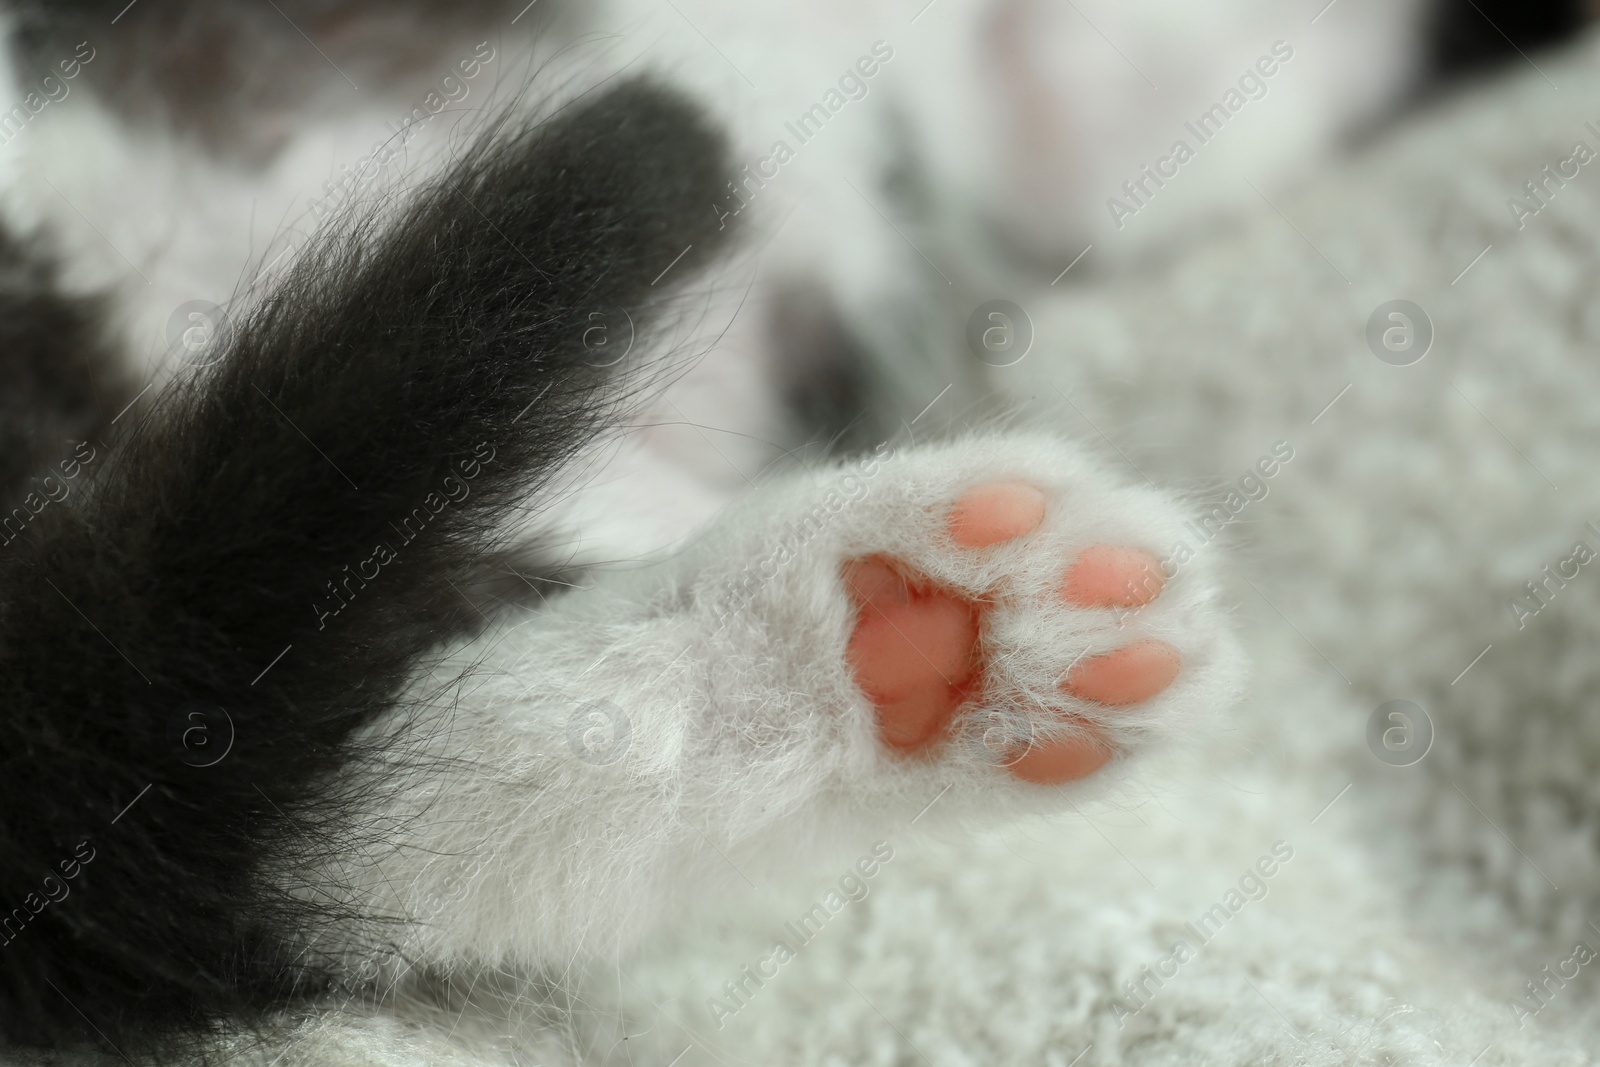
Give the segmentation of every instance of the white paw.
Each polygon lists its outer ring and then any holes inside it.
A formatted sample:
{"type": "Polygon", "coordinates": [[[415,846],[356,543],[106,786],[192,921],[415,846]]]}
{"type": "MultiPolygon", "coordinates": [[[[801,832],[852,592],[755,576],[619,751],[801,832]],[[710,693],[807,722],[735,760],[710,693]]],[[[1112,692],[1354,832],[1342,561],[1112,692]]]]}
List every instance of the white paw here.
{"type": "Polygon", "coordinates": [[[720,615],[715,654],[739,703],[765,700],[766,737],[782,727],[769,713],[776,707],[816,744],[855,744],[888,766],[972,773],[1052,786],[1083,779],[1159,738],[1179,735],[1197,711],[1225,706],[1236,696],[1242,662],[1226,619],[1214,608],[1206,563],[1181,552],[1183,512],[1160,493],[1119,483],[1070,446],[1049,437],[998,434],[896,453],[890,448],[754,500],[709,542],[708,569],[695,584],[697,604],[720,615]],[[767,678],[773,693],[740,692],[740,659],[750,663],[749,681],[767,678]]]}

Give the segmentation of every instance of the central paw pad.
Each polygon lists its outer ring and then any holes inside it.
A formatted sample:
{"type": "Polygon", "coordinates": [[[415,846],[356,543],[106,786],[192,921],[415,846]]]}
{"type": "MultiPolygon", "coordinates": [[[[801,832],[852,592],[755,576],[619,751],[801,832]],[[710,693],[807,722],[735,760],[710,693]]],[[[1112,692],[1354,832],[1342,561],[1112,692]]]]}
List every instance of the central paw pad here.
{"type": "MultiPolygon", "coordinates": [[[[976,592],[938,583],[897,558],[879,554],[847,561],[843,577],[857,608],[847,655],[856,683],[874,706],[880,737],[890,749],[903,754],[932,752],[948,738],[959,721],[992,703],[997,650],[989,639],[992,616],[1012,603],[1016,595],[1003,584],[976,592]]],[[[1089,645],[1061,663],[1053,694],[1029,696],[1048,728],[1026,738],[1003,738],[998,744],[1000,761],[1015,777],[1034,783],[1059,784],[1088,776],[1113,758],[1115,747],[1100,725],[1111,715],[1138,715],[1140,705],[1166,691],[1183,669],[1183,658],[1175,645],[1154,637],[1135,637],[1090,654],[1089,645]]],[[[1151,603],[1161,594],[1165,581],[1160,561],[1147,549],[1119,544],[1093,544],[1060,561],[1059,578],[1044,595],[1044,608],[1089,614],[1104,630],[1116,630],[1124,613],[1151,603]]],[[[1050,504],[1042,490],[1021,482],[990,482],[967,490],[950,507],[943,532],[953,553],[1028,550],[1028,538],[1046,523],[1050,504]]]]}

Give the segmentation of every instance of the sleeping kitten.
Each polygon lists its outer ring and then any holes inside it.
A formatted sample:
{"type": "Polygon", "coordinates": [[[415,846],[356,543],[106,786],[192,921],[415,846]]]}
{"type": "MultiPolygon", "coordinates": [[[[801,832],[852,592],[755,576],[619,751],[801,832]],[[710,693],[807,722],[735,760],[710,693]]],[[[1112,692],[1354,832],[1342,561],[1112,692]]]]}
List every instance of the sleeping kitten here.
{"type": "Polygon", "coordinates": [[[1120,7],[939,0],[919,10],[850,4],[754,18],[709,4],[451,8],[421,0],[375,12],[353,4],[144,3],[14,5],[13,108],[0,114],[15,419],[0,577],[0,655],[15,707],[6,720],[0,1032],[14,1044],[108,1045],[133,1054],[346,997],[369,998],[429,971],[499,966],[535,974],[626,943],[724,885],[741,863],[826,850],[890,817],[947,822],[1045,810],[1111,790],[1141,752],[1226,706],[1242,685],[1241,655],[1216,605],[1207,559],[1173,572],[1158,555],[1186,519],[1176,499],[1108,472],[1065,439],[1001,429],[919,444],[917,425],[934,403],[963,408],[987,392],[982,372],[945,334],[976,294],[1019,272],[1123,269],[1253,195],[1264,195],[1391,104],[1412,81],[1424,26],[1418,7],[1347,0],[1313,24],[1259,2],[1172,4],[1135,19],[1120,7]],[[1255,194],[1222,183],[1224,156],[1259,176],[1255,194]],[[831,438],[844,455],[816,461],[802,446],[831,438]],[[1108,228],[1128,236],[1087,259],[1108,228]]]}

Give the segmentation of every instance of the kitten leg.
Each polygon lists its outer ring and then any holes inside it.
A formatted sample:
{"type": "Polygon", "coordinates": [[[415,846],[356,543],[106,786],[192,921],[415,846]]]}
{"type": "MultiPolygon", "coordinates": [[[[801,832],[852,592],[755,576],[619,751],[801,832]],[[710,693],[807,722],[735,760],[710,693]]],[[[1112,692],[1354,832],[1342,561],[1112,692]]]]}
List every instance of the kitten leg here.
{"type": "Polygon", "coordinates": [[[395,830],[380,853],[344,858],[322,881],[356,889],[355,907],[388,923],[367,928],[353,944],[416,961],[470,960],[563,966],[577,954],[615,950],[688,901],[731,883],[746,860],[802,851],[842,830],[898,826],[938,798],[934,821],[1056,809],[1114,788],[1129,764],[1154,743],[1185,734],[1200,713],[1226,706],[1240,683],[1240,655],[1212,592],[1205,559],[1163,558],[1181,538],[1182,512],[1155,490],[1118,484],[1071,447],[1051,437],[1000,435],[871,456],[765,488],[723,517],[682,556],[643,570],[602,575],[594,585],[479,641],[413,687],[417,710],[382,724],[364,739],[391,755],[373,760],[367,773],[407,782],[377,819],[395,830]]]}

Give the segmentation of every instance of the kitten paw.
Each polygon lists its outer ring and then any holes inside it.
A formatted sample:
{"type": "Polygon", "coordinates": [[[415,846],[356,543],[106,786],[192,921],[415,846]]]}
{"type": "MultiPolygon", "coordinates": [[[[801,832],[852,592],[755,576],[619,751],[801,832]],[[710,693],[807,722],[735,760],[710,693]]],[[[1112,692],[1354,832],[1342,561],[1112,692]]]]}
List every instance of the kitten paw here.
{"type": "MultiPolygon", "coordinates": [[[[1218,643],[1208,640],[1198,617],[1208,597],[1157,551],[1175,524],[1148,521],[1142,537],[1094,538],[1106,516],[1073,514],[1094,506],[1094,494],[1057,480],[996,479],[965,486],[945,505],[924,506],[913,521],[915,547],[849,557],[840,570],[855,615],[845,655],[855,683],[871,705],[881,744],[897,757],[931,759],[983,753],[1021,781],[1053,786],[1085,778],[1170,721],[1181,700],[1168,699],[1176,685],[1190,699],[1217,688],[1218,643]],[[1183,579],[1186,587],[1177,597],[1165,597],[1169,583],[1183,579]]],[[[1141,497],[1131,515],[1165,510],[1141,491],[1120,490],[1141,497]]]]}

